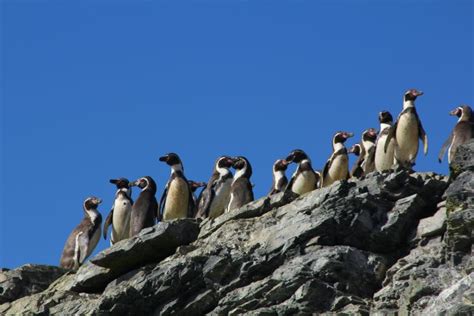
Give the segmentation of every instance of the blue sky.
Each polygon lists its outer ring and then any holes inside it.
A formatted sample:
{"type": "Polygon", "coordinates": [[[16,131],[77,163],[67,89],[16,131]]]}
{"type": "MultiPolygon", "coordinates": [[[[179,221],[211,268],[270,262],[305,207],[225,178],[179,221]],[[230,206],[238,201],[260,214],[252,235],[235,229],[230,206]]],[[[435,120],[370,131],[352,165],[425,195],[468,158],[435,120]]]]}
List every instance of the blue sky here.
{"type": "MultiPolygon", "coordinates": [[[[438,164],[436,154],[456,121],[447,112],[461,103],[473,104],[473,1],[388,1],[161,1],[25,1],[2,0],[1,5],[1,151],[0,266],[12,268],[25,263],[57,264],[66,238],[83,216],[81,205],[86,196],[95,195],[104,199],[100,209],[105,219],[112,204],[114,189],[107,179],[123,176],[132,179],[147,175],[154,177],[159,185],[158,199],[169,176],[169,168],[157,160],[160,155],[173,151],[181,155],[187,178],[204,181],[209,178],[215,158],[222,154],[247,156],[253,165],[256,197],[266,194],[271,184],[271,166],[274,160],[286,156],[293,148],[302,148],[312,157],[314,168],[321,169],[330,154],[332,134],[338,130],[354,131],[357,137],[348,143],[357,142],[364,128],[378,127],[377,112],[387,109],[397,116],[402,106],[402,95],[407,88],[417,88],[426,92],[417,102],[418,111],[428,134],[430,145],[428,157],[419,156],[416,170],[447,173],[447,164],[438,164]]],[[[108,247],[108,242],[100,241],[96,252],[108,247]]]]}

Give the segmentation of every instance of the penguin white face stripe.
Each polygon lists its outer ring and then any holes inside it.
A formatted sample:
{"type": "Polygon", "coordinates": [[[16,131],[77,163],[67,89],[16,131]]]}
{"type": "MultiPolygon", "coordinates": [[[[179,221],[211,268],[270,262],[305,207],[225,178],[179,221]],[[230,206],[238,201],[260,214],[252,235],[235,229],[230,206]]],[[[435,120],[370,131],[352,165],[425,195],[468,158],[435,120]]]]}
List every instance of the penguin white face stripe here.
{"type": "Polygon", "coordinates": [[[216,171],[222,176],[224,176],[230,173],[230,172],[227,168],[219,167],[219,163],[223,160],[228,158],[221,158],[216,164],[216,171]]]}
{"type": "Polygon", "coordinates": [[[237,179],[242,177],[245,173],[247,169],[247,167],[245,167],[237,171],[234,177],[234,179],[237,179]]]}
{"type": "Polygon", "coordinates": [[[380,126],[380,132],[381,132],[387,128],[390,128],[391,126],[390,124],[386,123],[381,123],[380,126]]]}
{"type": "Polygon", "coordinates": [[[344,148],[344,144],[342,143],[336,143],[332,146],[334,147],[334,152],[340,150],[344,148]]]}
{"type": "Polygon", "coordinates": [[[143,189],[142,187],[142,191],[146,190],[148,188],[149,184],[149,182],[147,178],[142,178],[138,181],[142,182],[140,181],[145,181],[146,183],[146,185],[143,189]]]}
{"type": "Polygon", "coordinates": [[[171,173],[178,172],[183,172],[183,167],[181,163],[177,164],[175,164],[171,166],[171,173]]]}

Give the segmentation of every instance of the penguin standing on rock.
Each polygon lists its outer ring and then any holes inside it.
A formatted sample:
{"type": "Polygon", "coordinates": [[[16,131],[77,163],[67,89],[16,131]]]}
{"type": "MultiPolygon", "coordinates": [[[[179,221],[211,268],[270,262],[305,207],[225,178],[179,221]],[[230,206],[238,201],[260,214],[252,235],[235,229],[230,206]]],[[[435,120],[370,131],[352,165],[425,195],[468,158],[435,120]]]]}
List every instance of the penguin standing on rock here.
{"type": "Polygon", "coordinates": [[[231,187],[233,179],[232,173],[229,169],[234,163],[232,158],[227,156],[221,156],[216,161],[214,165],[213,172],[207,184],[206,188],[202,191],[201,196],[198,202],[198,213],[196,217],[201,218],[206,218],[208,217],[212,219],[216,218],[224,213],[229,203],[231,194],[231,187]]]}
{"type": "Polygon", "coordinates": [[[98,205],[103,201],[96,197],[88,197],[83,204],[83,208],[85,215],[84,217],[77,227],[72,231],[67,240],[64,247],[60,261],[60,266],[67,269],[78,269],[89,255],[92,253],[100,239],[101,231],[102,216],[97,209],[98,205]]]}
{"type": "Polygon", "coordinates": [[[136,180],[135,182],[130,183],[130,186],[138,186],[141,190],[139,196],[133,205],[130,217],[130,230],[129,237],[132,237],[138,234],[143,229],[154,225],[158,210],[158,204],[155,196],[157,189],[155,181],[149,176],[145,176],[136,180]]]}
{"type": "Polygon", "coordinates": [[[288,180],[286,176],[285,172],[287,169],[289,162],[288,162],[284,159],[278,159],[273,165],[273,181],[271,189],[268,195],[272,195],[284,191],[288,183],[288,180]]]}
{"type": "Polygon", "coordinates": [[[360,144],[354,144],[349,150],[348,152],[353,154],[357,157],[358,157],[357,161],[355,162],[352,168],[350,173],[351,177],[357,178],[361,178],[364,174],[364,172],[362,166],[362,162],[363,164],[365,154],[363,146],[360,144]]]}
{"type": "Polygon", "coordinates": [[[313,170],[310,158],[308,156],[303,150],[299,149],[295,149],[290,153],[286,159],[286,163],[295,163],[298,165],[296,170],[292,176],[288,185],[286,189],[291,191],[299,195],[301,195],[314,190],[318,187],[318,183],[320,179],[318,173],[313,170]]]}
{"type": "Polygon", "coordinates": [[[369,128],[362,133],[361,145],[363,146],[364,150],[364,155],[362,164],[362,168],[365,176],[375,170],[375,152],[376,150],[375,145],[377,137],[377,131],[373,128],[369,128]]]}
{"type": "Polygon", "coordinates": [[[324,167],[322,177],[322,187],[326,187],[330,185],[339,180],[347,179],[350,177],[348,163],[349,162],[347,150],[344,144],[347,140],[349,138],[355,135],[352,133],[340,131],[335,134],[332,142],[333,152],[330,157],[327,161],[324,167]]]}
{"type": "Polygon", "coordinates": [[[184,167],[178,155],[174,153],[169,153],[159,158],[160,161],[168,164],[171,168],[171,174],[160,201],[160,213],[164,221],[169,220],[189,217],[193,217],[194,209],[194,200],[192,195],[192,191],[184,174],[184,167]]]}
{"type": "Polygon", "coordinates": [[[393,118],[390,112],[386,111],[381,111],[379,115],[380,130],[378,138],[376,142],[375,157],[375,168],[378,172],[382,172],[391,169],[394,163],[394,158],[395,138],[391,138],[388,144],[387,141],[388,136],[391,131],[393,122],[393,118]],[[387,149],[385,150],[386,145],[387,144],[387,149]]]}
{"type": "Polygon", "coordinates": [[[428,138],[417,113],[415,106],[415,100],[424,93],[415,89],[410,89],[404,94],[403,111],[399,114],[398,119],[386,140],[384,151],[387,152],[391,140],[394,136],[396,141],[394,156],[398,165],[407,169],[411,169],[415,164],[419,147],[419,143],[418,139],[421,139],[424,145],[424,153],[426,156],[428,149],[428,138]]]}
{"type": "Polygon", "coordinates": [[[252,176],[252,168],[248,160],[242,156],[233,158],[233,167],[236,171],[231,186],[230,196],[230,200],[226,212],[229,212],[239,208],[248,203],[254,200],[252,185],[250,181],[250,177],[252,176]]]}
{"type": "Polygon", "coordinates": [[[445,152],[449,145],[448,156],[448,163],[450,164],[457,150],[458,146],[462,145],[474,137],[474,118],[472,115],[472,110],[468,105],[464,105],[458,107],[450,112],[450,115],[459,117],[458,121],[450,135],[443,145],[438,156],[439,162],[442,162],[445,152]]]}
{"type": "Polygon", "coordinates": [[[195,193],[199,187],[205,187],[207,184],[204,182],[197,182],[192,180],[188,180],[188,183],[190,187],[192,194],[194,208],[192,217],[195,217],[197,211],[197,207],[202,194],[202,190],[198,198],[197,199],[195,193]]]}
{"type": "Polygon", "coordinates": [[[128,179],[124,178],[120,178],[118,179],[111,179],[109,183],[115,184],[117,188],[115,196],[114,204],[104,223],[103,235],[105,240],[107,237],[108,227],[112,224],[112,231],[110,239],[111,246],[112,245],[121,240],[129,238],[130,228],[130,218],[133,202],[131,195],[131,191],[128,179]]]}

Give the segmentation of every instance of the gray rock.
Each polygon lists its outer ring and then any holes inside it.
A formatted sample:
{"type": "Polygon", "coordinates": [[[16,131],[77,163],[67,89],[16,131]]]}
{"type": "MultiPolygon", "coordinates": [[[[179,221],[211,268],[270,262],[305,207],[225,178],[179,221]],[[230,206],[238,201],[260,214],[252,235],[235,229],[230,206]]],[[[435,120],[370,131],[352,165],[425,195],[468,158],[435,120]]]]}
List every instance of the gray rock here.
{"type": "Polygon", "coordinates": [[[460,160],[457,177],[452,177],[448,188],[448,178],[432,173],[418,173],[402,170],[385,174],[372,173],[359,180],[340,181],[329,187],[317,190],[299,197],[287,192],[258,200],[214,220],[205,220],[199,223],[191,221],[171,222],[168,226],[145,231],[135,239],[122,242],[101,253],[73,274],[61,277],[43,292],[1,305],[0,314],[7,314],[156,315],[302,315],[321,314],[364,315],[457,313],[468,314],[472,306],[473,294],[471,289],[473,268],[471,259],[473,208],[470,192],[472,173],[466,155],[460,160]],[[191,237],[182,237],[189,232],[185,225],[191,225],[191,237]],[[150,237],[161,229],[159,236],[150,237]]]}
{"type": "Polygon", "coordinates": [[[144,229],[135,237],[124,240],[117,243],[93,257],[90,262],[80,267],[76,273],[74,281],[70,285],[69,290],[80,292],[97,293],[103,291],[108,284],[119,277],[133,270],[151,263],[156,263],[173,254],[179,246],[186,245],[197,239],[199,232],[198,221],[193,219],[178,220],[160,223],[152,227],[144,229]]]}
{"type": "Polygon", "coordinates": [[[54,281],[67,272],[68,271],[58,267],[51,266],[27,264],[13,270],[3,269],[0,273],[0,304],[13,301],[22,297],[37,293],[44,290],[54,281]]]}
{"type": "Polygon", "coordinates": [[[431,237],[441,235],[443,234],[446,228],[446,208],[442,206],[433,216],[420,220],[417,230],[417,237],[421,238],[424,237],[431,237]]]}
{"type": "Polygon", "coordinates": [[[474,159],[473,155],[474,151],[474,138],[471,141],[461,146],[459,146],[453,159],[450,164],[451,176],[454,180],[462,171],[474,171],[474,159]]]}

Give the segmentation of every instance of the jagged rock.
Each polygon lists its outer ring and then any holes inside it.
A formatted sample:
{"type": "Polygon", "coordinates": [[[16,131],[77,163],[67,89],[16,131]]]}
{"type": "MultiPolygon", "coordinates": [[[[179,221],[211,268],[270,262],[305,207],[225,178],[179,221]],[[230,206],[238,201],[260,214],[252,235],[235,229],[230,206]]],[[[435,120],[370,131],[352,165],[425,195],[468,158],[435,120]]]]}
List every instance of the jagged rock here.
{"type": "Polygon", "coordinates": [[[473,157],[474,149],[474,139],[470,139],[472,140],[461,146],[459,146],[457,150],[453,160],[452,160],[450,165],[451,175],[452,178],[456,178],[462,171],[470,171],[470,172],[474,171],[474,155],[473,157]]]}
{"type": "Polygon", "coordinates": [[[472,273],[474,269],[472,262],[472,235],[474,228],[473,188],[472,161],[473,143],[461,147],[454,159],[456,174],[451,176],[452,181],[442,197],[447,200],[433,217],[422,220],[418,227],[418,234],[425,237],[416,248],[412,249],[409,255],[399,259],[397,263],[388,270],[381,290],[375,293],[373,313],[382,315],[398,312],[406,314],[434,315],[448,313],[452,315],[466,315],[474,313],[472,285],[472,273]],[[467,291],[466,284],[470,284],[471,290],[467,291]],[[443,231],[444,235],[440,236],[443,231]]]}
{"type": "MultiPolygon", "coordinates": [[[[360,180],[342,181],[299,197],[288,192],[258,200],[214,220],[205,220],[199,225],[194,222],[196,241],[178,243],[163,257],[148,258],[152,250],[136,240],[125,241],[101,253],[73,274],[61,277],[43,292],[0,306],[0,314],[29,313],[33,314],[130,315],[199,315],[203,314],[220,315],[303,315],[317,313],[356,314],[364,315],[457,313],[464,314],[471,312],[473,296],[471,287],[473,268],[470,260],[472,240],[472,199],[470,194],[472,171],[466,154],[457,168],[459,172],[447,190],[448,178],[431,173],[417,173],[401,170],[385,174],[372,173],[360,180]]],[[[169,229],[171,239],[178,240],[182,231],[169,229]]],[[[153,244],[159,248],[166,240],[153,244]]],[[[183,225],[181,220],[172,225],[183,225]]]]}
{"type": "Polygon", "coordinates": [[[417,236],[418,238],[438,236],[443,234],[446,228],[446,220],[447,216],[446,214],[447,210],[446,207],[441,207],[433,216],[420,220],[417,230],[417,236]]]}
{"type": "Polygon", "coordinates": [[[0,272],[0,304],[13,301],[22,297],[37,293],[44,290],[54,281],[67,272],[67,270],[52,266],[27,264],[13,270],[3,269],[0,272]]]}
{"type": "Polygon", "coordinates": [[[174,253],[179,246],[186,245],[196,240],[199,232],[199,225],[197,220],[191,219],[185,219],[177,221],[163,222],[149,228],[143,229],[138,236],[121,241],[98,254],[76,272],[74,280],[70,284],[68,290],[79,292],[97,293],[103,291],[110,282],[127,273],[133,270],[151,263],[159,262],[168,256],[174,253]]]}

